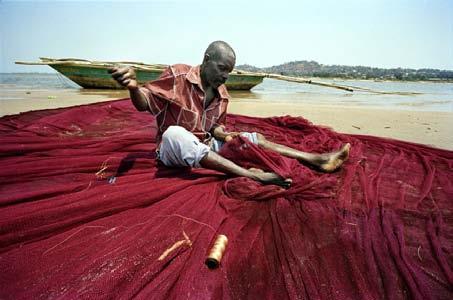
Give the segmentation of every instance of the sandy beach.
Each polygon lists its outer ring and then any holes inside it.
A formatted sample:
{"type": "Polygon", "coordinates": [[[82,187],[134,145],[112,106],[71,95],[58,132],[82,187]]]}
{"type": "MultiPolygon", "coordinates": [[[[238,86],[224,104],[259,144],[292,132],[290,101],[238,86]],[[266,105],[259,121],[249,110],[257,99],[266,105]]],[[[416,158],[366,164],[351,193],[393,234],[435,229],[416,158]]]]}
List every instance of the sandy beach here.
{"type": "MultiPolygon", "coordinates": [[[[316,124],[330,127],[339,132],[355,134],[362,134],[380,136],[429,145],[439,148],[453,150],[453,112],[435,112],[387,109],[376,107],[372,107],[336,105],[318,105],[279,101],[265,101],[245,96],[247,94],[231,92],[232,99],[229,108],[230,113],[262,117],[287,115],[304,117],[316,124]]],[[[42,89],[10,89],[2,93],[2,101],[0,101],[0,115],[7,115],[15,114],[27,111],[72,106],[128,97],[127,91],[97,90],[60,89],[51,90],[42,89]]]]}
{"type": "Polygon", "coordinates": [[[433,146],[439,148],[453,150],[453,113],[394,110],[385,109],[342,106],[313,105],[309,104],[280,103],[270,104],[266,103],[256,104],[257,103],[233,99],[228,110],[232,113],[249,115],[262,117],[286,115],[301,116],[309,120],[315,124],[328,126],[338,132],[354,134],[361,134],[378,136],[424,144],[433,146]]]}

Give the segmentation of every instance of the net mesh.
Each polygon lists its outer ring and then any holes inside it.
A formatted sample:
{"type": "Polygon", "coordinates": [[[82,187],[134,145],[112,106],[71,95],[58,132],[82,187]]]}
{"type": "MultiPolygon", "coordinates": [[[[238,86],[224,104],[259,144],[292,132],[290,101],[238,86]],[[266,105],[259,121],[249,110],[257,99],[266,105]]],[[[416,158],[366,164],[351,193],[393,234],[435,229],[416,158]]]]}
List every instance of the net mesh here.
{"type": "Polygon", "coordinates": [[[453,152],[405,142],[369,136],[339,134],[322,126],[315,126],[305,119],[292,117],[255,118],[229,114],[228,129],[234,131],[258,131],[270,140],[308,152],[330,152],[348,141],[352,145],[350,158],[340,171],[330,174],[320,173],[292,160],[259,148],[238,137],[221,150],[223,155],[245,166],[271,170],[294,180],[288,191],[275,186],[265,186],[245,178],[233,178],[217,172],[203,169],[165,168],[155,161],[155,123],[149,114],[136,112],[129,99],[77,107],[30,112],[1,118],[0,123],[0,298],[5,299],[72,298],[166,299],[170,298],[217,299],[268,298],[289,299],[452,299],[453,267],[452,201],[453,197],[453,152]],[[229,242],[219,269],[210,270],[204,265],[207,252],[218,234],[226,234],[229,242]]]}

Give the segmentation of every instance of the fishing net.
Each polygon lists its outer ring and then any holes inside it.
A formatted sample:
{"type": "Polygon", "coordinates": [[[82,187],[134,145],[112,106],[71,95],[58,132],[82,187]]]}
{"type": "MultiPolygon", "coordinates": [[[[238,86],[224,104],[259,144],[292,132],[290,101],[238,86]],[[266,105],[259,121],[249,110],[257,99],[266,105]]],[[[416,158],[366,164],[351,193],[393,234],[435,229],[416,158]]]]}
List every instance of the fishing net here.
{"type": "Polygon", "coordinates": [[[234,115],[228,116],[228,129],[234,131],[256,131],[264,134],[269,140],[309,152],[329,152],[348,142],[352,145],[350,158],[340,171],[330,174],[320,173],[293,160],[259,148],[238,137],[221,149],[223,155],[245,166],[270,170],[293,179],[293,186],[287,190],[271,185],[263,185],[245,178],[236,178],[205,169],[167,168],[156,163],[154,151],[156,127],[152,115],[136,112],[128,99],[71,108],[31,112],[0,118],[0,299],[39,299],[43,298],[148,299],[190,298],[195,299],[271,299],[452,299],[453,229],[452,201],[453,197],[453,152],[405,142],[369,136],[339,134],[327,128],[313,125],[305,119],[292,117],[256,118],[234,115]],[[203,263],[217,234],[227,235],[229,242],[219,268],[212,271],[203,263]]]}

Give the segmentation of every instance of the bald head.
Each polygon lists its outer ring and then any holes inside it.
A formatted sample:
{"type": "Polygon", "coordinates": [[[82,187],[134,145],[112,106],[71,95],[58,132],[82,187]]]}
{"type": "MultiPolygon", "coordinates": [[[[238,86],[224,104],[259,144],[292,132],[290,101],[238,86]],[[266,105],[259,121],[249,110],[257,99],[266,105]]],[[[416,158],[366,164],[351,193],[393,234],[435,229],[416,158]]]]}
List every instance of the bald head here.
{"type": "Polygon", "coordinates": [[[220,59],[226,57],[232,58],[235,60],[236,56],[234,51],[230,45],[223,41],[213,41],[208,47],[205,52],[205,59],[207,55],[210,59],[220,59]]]}

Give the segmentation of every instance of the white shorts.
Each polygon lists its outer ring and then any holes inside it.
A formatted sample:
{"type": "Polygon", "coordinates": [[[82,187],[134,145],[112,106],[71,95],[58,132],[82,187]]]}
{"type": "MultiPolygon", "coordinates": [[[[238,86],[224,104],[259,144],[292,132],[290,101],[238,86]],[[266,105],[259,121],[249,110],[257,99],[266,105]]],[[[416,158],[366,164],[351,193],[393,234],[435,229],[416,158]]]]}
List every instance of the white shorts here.
{"type": "MultiPolygon", "coordinates": [[[[172,167],[191,167],[200,168],[200,161],[207,155],[209,151],[218,152],[225,142],[214,139],[211,144],[211,146],[204,144],[192,133],[180,126],[171,126],[163,133],[160,147],[157,153],[157,157],[165,166],[172,167]]],[[[240,134],[255,144],[258,144],[258,138],[256,133],[244,132],[240,134]]]]}

